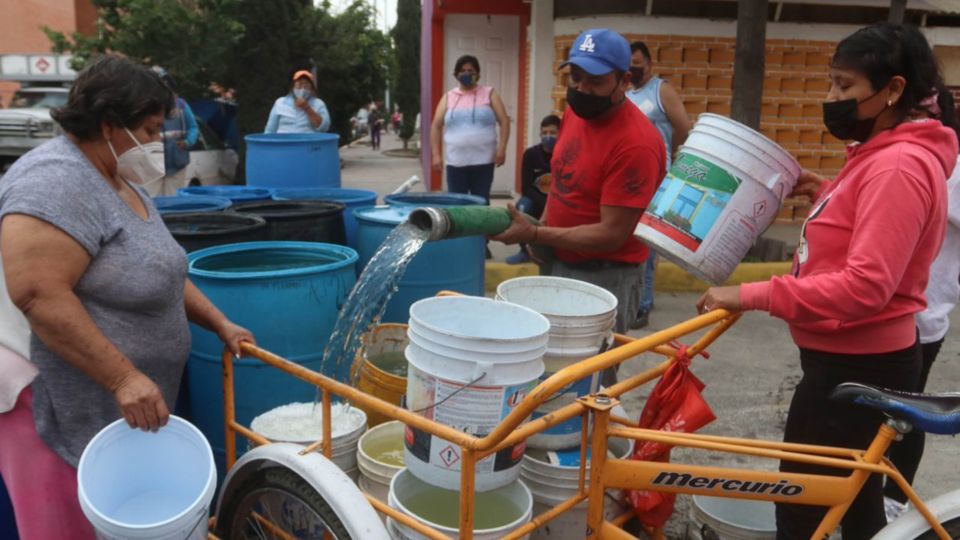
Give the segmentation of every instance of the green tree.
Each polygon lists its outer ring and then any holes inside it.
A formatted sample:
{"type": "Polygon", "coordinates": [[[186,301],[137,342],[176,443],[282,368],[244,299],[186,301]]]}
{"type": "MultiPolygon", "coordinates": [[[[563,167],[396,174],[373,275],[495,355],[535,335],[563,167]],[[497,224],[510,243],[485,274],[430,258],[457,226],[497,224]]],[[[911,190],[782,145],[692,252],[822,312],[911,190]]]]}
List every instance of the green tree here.
{"type": "Polygon", "coordinates": [[[396,101],[403,114],[403,122],[400,133],[405,149],[414,133],[416,118],[420,111],[420,73],[421,9],[419,0],[399,0],[397,8],[397,22],[391,33],[395,44],[396,58],[396,101]]]}
{"type": "Polygon", "coordinates": [[[98,12],[98,30],[95,36],[67,35],[45,29],[56,51],[73,53],[75,69],[81,69],[91,56],[108,52],[116,52],[150,65],[162,65],[177,79],[179,92],[189,99],[212,95],[215,88],[232,89],[238,105],[237,126],[241,135],[262,131],[274,101],[289,91],[291,75],[298,69],[316,69],[319,95],[326,103],[332,115],[332,131],[339,132],[346,143],[350,132],[350,117],[363,104],[383,94],[391,63],[389,39],[374,27],[372,10],[359,0],[337,15],[333,15],[328,1],[317,5],[308,0],[93,0],[98,12]]]}

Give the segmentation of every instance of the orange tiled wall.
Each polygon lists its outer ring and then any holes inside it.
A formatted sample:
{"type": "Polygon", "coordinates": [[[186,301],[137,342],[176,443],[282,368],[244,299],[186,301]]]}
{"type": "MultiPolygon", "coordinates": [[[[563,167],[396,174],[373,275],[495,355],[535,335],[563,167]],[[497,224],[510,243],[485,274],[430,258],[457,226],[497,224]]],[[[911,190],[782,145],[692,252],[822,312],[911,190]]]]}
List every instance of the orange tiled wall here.
{"type": "MultiPolygon", "coordinates": [[[[769,39],[766,48],[766,73],[762,103],[761,131],[793,154],[804,167],[826,175],[835,175],[844,163],[844,145],[828,134],[822,124],[821,103],[828,89],[828,63],[835,44],[831,42],[769,39]]],[[[693,119],[704,111],[728,116],[730,112],[735,44],[734,38],[649,35],[626,35],[629,41],[642,40],[648,45],[654,61],[654,71],[675,86],[682,98],[687,111],[693,119]]],[[[558,73],[553,99],[557,112],[565,109],[566,73],[558,73]]],[[[802,219],[806,213],[806,206],[789,200],[780,213],[781,220],[802,219]]],[[[575,36],[560,36],[555,39],[557,66],[566,58],[575,36]]]]}

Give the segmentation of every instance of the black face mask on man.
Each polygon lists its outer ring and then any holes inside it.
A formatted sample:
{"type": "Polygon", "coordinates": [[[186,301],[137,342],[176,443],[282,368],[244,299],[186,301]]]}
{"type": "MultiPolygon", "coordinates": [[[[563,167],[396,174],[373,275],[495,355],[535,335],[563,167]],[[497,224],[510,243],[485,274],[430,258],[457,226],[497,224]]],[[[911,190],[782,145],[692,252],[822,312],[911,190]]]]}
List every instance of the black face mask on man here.
{"type": "Polygon", "coordinates": [[[598,96],[581,92],[568,86],[566,98],[568,104],[574,112],[578,116],[586,120],[594,119],[602,115],[612,108],[614,104],[611,98],[616,91],[616,86],[612,92],[605,96],[598,96]]]}
{"type": "Polygon", "coordinates": [[[879,91],[858,102],[855,98],[823,103],[823,121],[829,132],[835,137],[842,140],[853,140],[859,142],[863,142],[870,136],[879,115],[886,109],[887,105],[873,117],[862,119],[858,118],[858,106],[876,97],[881,92],[879,91]]]}

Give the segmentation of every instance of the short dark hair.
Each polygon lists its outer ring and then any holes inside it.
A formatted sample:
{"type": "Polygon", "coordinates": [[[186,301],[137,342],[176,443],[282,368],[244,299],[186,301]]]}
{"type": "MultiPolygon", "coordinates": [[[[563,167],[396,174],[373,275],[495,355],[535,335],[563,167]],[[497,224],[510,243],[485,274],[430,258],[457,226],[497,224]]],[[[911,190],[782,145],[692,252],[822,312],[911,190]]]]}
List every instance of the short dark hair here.
{"type": "Polygon", "coordinates": [[[644,42],[640,41],[636,41],[630,44],[631,54],[640,51],[647,60],[650,61],[652,60],[650,52],[647,46],[644,42]]]}
{"type": "Polygon", "coordinates": [[[561,120],[559,116],[553,114],[549,114],[544,117],[541,122],[540,125],[541,128],[553,125],[559,128],[561,124],[561,120]]]}
{"type": "Polygon", "coordinates": [[[831,61],[831,68],[852,70],[862,74],[869,80],[874,91],[879,90],[895,76],[902,76],[906,82],[901,98],[895,106],[899,114],[899,122],[905,121],[912,112],[924,109],[921,102],[936,95],[941,112],[940,121],[946,126],[958,131],[958,124],[953,96],[945,84],[935,56],[924,35],[914,26],[884,22],[862,28],[839,42],[831,61]]]}
{"type": "Polygon", "coordinates": [[[463,55],[456,60],[454,71],[454,75],[460,72],[464,65],[471,64],[476,70],[479,75],[480,71],[480,65],[479,61],[475,56],[471,55],[463,55]]]}
{"type": "Polygon", "coordinates": [[[143,124],[147,117],[159,114],[166,116],[173,106],[173,93],[161,80],[159,76],[148,68],[116,55],[103,55],[79,73],[69,93],[67,104],[50,112],[51,116],[67,132],[84,141],[97,139],[102,123],[129,128],[136,128],[143,124]]]}

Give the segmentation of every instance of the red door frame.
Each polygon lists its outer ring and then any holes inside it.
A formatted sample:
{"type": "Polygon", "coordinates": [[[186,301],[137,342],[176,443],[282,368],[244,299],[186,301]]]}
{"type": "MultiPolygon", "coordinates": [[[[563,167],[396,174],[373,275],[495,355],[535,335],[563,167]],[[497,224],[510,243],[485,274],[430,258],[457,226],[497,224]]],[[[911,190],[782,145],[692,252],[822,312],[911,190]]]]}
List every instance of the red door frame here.
{"type": "MultiPolygon", "coordinates": [[[[519,95],[516,120],[511,130],[511,135],[515,141],[513,146],[516,153],[515,190],[520,193],[520,171],[524,146],[527,100],[527,82],[526,77],[527,57],[526,53],[527,31],[530,21],[530,5],[520,0],[486,0],[482,2],[474,0],[430,0],[433,4],[433,15],[430,29],[432,42],[430,63],[431,75],[431,107],[425,116],[422,112],[421,117],[427,119],[426,123],[421,122],[421,130],[431,125],[436,106],[444,92],[445,82],[449,81],[449,75],[444,70],[444,21],[447,14],[468,14],[513,15],[519,16],[519,73],[519,95]]],[[[442,190],[442,173],[430,170],[430,190],[442,190]]],[[[427,152],[431,151],[429,146],[424,145],[427,152]]]]}

